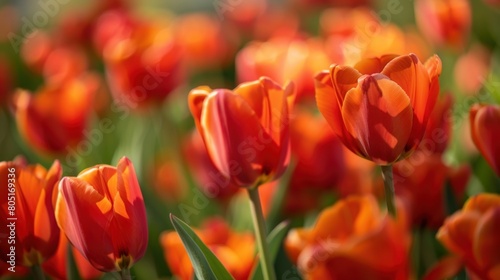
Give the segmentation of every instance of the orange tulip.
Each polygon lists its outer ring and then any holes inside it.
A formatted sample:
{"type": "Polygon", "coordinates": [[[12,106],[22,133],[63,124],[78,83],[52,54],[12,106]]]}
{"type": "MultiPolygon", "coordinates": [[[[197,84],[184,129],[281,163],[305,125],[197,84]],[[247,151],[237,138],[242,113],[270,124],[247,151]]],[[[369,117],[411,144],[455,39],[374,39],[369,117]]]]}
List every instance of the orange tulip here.
{"type": "Polygon", "coordinates": [[[334,65],[330,66],[330,71],[323,71],[316,76],[316,97],[318,108],[345,146],[355,153],[380,165],[388,165],[409,155],[418,145],[424,134],[427,121],[436,101],[439,91],[439,84],[438,77],[441,72],[441,60],[436,56],[431,57],[424,66],[414,54],[399,56],[386,55],[381,57],[362,60],[353,67],[334,65]]]}
{"type": "Polygon", "coordinates": [[[470,123],[472,140],[483,156],[496,173],[500,177],[500,145],[498,142],[500,135],[500,106],[496,105],[483,105],[475,104],[470,111],[470,123]]]}
{"type": "Polygon", "coordinates": [[[11,246],[15,247],[15,264],[29,267],[41,264],[56,253],[60,232],[54,214],[55,200],[57,193],[54,189],[63,172],[58,161],[54,162],[48,171],[40,165],[26,165],[20,158],[12,162],[0,162],[0,177],[3,183],[0,190],[1,200],[1,208],[0,217],[4,225],[0,231],[2,238],[0,243],[1,259],[6,262],[13,260],[8,255],[13,250],[11,246]],[[15,231],[14,239],[10,238],[15,231]]]}
{"type": "Polygon", "coordinates": [[[96,269],[83,257],[79,251],[69,244],[67,237],[61,233],[57,251],[53,256],[43,263],[42,267],[45,272],[52,277],[63,280],[69,279],[68,270],[67,272],[68,262],[68,249],[71,249],[71,253],[73,256],[78,272],[82,279],[97,279],[101,276],[102,272],[96,269]]]}
{"type": "Polygon", "coordinates": [[[252,187],[275,179],[281,176],[288,164],[290,152],[289,118],[294,96],[294,88],[291,82],[284,89],[267,77],[263,77],[256,81],[241,84],[232,91],[224,89],[217,89],[213,90],[207,87],[199,87],[191,91],[189,95],[189,106],[199,131],[203,138],[209,155],[216,168],[226,177],[231,179],[241,187],[252,187]]]}
{"type": "Polygon", "coordinates": [[[417,23],[422,33],[427,36],[428,40],[438,46],[450,46],[456,48],[461,48],[466,41],[470,31],[471,25],[471,9],[468,0],[419,0],[415,2],[415,15],[417,23]]]}
{"type": "MultiPolygon", "coordinates": [[[[398,215],[398,221],[394,220],[389,216],[380,212],[377,202],[373,196],[354,196],[338,201],[335,205],[325,209],[319,216],[313,229],[294,229],[290,231],[285,241],[285,248],[292,261],[295,263],[306,279],[366,279],[372,280],[381,279],[387,280],[392,279],[409,279],[409,263],[408,256],[410,236],[407,230],[403,215],[398,215]]],[[[401,211],[397,213],[405,213],[401,211]]]]}
{"type": "Polygon", "coordinates": [[[23,137],[34,149],[43,154],[64,154],[77,145],[85,137],[84,133],[87,126],[88,119],[92,110],[92,104],[94,97],[100,86],[100,82],[97,76],[89,74],[79,78],[71,79],[59,84],[48,85],[40,90],[37,94],[33,95],[26,91],[19,90],[14,97],[15,112],[18,129],[23,137]]]}
{"type": "Polygon", "coordinates": [[[58,224],[69,240],[94,267],[102,271],[120,271],[124,269],[128,269],[144,255],[148,241],[148,230],[144,202],[132,163],[125,157],[119,160],[118,166],[98,165],[84,170],[76,177],[64,177],[59,184],[59,193],[55,211],[58,224]]]}
{"type": "Polygon", "coordinates": [[[498,237],[500,234],[500,196],[496,194],[480,194],[469,199],[465,204],[462,210],[457,212],[448,218],[440,229],[437,234],[437,238],[447,249],[455,254],[462,259],[466,266],[469,276],[473,279],[484,279],[489,280],[500,279],[500,240],[498,237]]]}
{"type": "MultiPolygon", "coordinates": [[[[256,261],[254,248],[255,244],[254,238],[251,233],[238,233],[231,230],[224,220],[217,218],[211,218],[204,223],[201,229],[195,229],[195,231],[200,238],[213,252],[222,263],[231,275],[237,280],[244,280],[248,279],[256,261]]],[[[188,280],[193,279],[194,273],[188,254],[184,247],[180,238],[175,231],[161,233],[160,240],[161,246],[163,247],[165,259],[171,270],[180,280],[188,280]]]]}

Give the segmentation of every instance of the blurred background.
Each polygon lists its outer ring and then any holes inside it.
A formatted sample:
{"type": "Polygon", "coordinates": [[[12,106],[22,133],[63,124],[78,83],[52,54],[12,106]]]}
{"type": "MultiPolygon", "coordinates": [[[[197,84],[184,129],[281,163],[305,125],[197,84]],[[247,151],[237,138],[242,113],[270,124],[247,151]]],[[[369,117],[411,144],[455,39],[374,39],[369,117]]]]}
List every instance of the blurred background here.
{"type": "MultiPolygon", "coordinates": [[[[380,200],[383,196],[383,182],[377,168],[344,148],[319,113],[314,100],[314,75],[334,64],[352,65],[362,58],[392,54],[415,53],[423,63],[434,53],[442,59],[441,95],[429,125],[426,145],[413,156],[395,166],[396,193],[409,209],[413,240],[410,254],[412,274],[418,279],[447,251],[433,238],[445,217],[460,208],[467,197],[482,192],[500,192],[500,180],[476,149],[470,137],[469,109],[473,103],[500,103],[499,51],[500,39],[500,0],[386,0],[297,0],[283,1],[261,0],[150,0],[144,1],[122,0],[83,1],[77,0],[11,1],[0,2],[0,161],[9,161],[20,155],[30,162],[49,167],[56,158],[62,163],[64,176],[75,176],[85,168],[98,164],[116,164],[123,155],[130,158],[136,169],[146,204],[150,234],[148,250],[145,257],[132,268],[136,279],[175,279],[173,275],[189,275],[189,263],[174,263],[182,247],[166,233],[172,230],[168,214],[173,213],[206,235],[218,230],[230,235],[252,233],[246,194],[223,178],[210,161],[187,105],[188,91],[199,86],[234,89],[240,83],[268,76],[280,84],[290,80],[296,83],[298,94],[291,122],[292,162],[283,178],[260,188],[269,228],[288,218],[292,227],[311,226],[321,210],[341,198],[354,194],[373,194],[380,200]]],[[[239,260],[231,272],[246,280],[253,262],[253,250],[206,238],[213,248],[224,247],[234,255],[226,258],[239,260]]],[[[280,279],[298,279],[299,274],[282,249],[275,265],[280,279]]],[[[112,275],[98,276],[109,280],[112,275]]]]}

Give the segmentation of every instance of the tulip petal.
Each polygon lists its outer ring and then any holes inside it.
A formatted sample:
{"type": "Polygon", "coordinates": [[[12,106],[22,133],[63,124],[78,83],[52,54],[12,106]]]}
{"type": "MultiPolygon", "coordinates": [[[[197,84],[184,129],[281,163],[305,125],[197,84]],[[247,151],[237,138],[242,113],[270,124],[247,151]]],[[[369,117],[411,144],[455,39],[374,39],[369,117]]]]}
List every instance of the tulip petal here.
{"type": "Polygon", "coordinates": [[[468,212],[475,211],[480,213],[483,214],[490,210],[490,209],[500,207],[500,196],[499,196],[495,194],[483,193],[470,198],[469,198],[463,207],[463,211],[468,212]]]}
{"type": "Polygon", "coordinates": [[[480,214],[476,212],[457,212],[447,219],[444,224],[439,230],[436,236],[436,238],[452,252],[462,257],[472,257],[472,249],[476,226],[480,218],[480,214]]]}
{"type": "Polygon", "coordinates": [[[442,259],[429,270],[426,274],[423,279],[426,280],[434,280],[451,279],[458,274],[463,267],[463,261],[461,258],[454,256],[449,256],[442,259]]]}
{"type": "Polygon", "coordinates": [[[500,139],[500,106],[494,105],[474,105],[470,111],[471,133],[472,139],[480,151],[483,156],[499,177],[500,175],[500,146],[498,143],[498,139],[500,139]]]}
{"type": "Polygon", "coordinates": [[[397,160],[403,152],[406,144],[410,136],[413,118],[413,114],[408,96],[404,92],[398,85],[380,74],[377,76],[366,76],[363,80],[359,82],[358,87],[350,90],[346,95],[342,110],[342,114],[346,129],[358,143],[358,154],[375,162],[383,165],[391,163],[397,160]]]}
{"type": "Polygon", "coordinates": [[[202,113],[203,103],[206,98],[212,90],[208,87],[204,86],[200,87],[198,87],[190,91],[189,95],[188,96],[188,100],[189,108],[194,118],[196,126],[199,128],[200,126],[200,121],[202,113]]]}
{"type": "Polygon", "coordinates": [[[355,64],[354,68],[358,70],[360,74],[368,74],[368,75],[377,73],[381,73],[386,65],[392,60],[398,56],[396,55],[383,55],[385,56],[368,58],[363,59],[357,63],[355,64]]]}
{"type": "MultiPolygon", "coordinates": [[[[59,184],[59,196],[57,201],[55,213],[59,227],[65,232],[68,239],[89,261],[96,268],[103,271],[111,271],[115,269],[113,258],[112,238],[109,234],[110,224],[112,221],[111,202],[90,185],[81,179],[72,177],[64,177],[59,184]]],[[[127,234],[123,232],[120,234],[127,234]]]]}
{"type": "Polygon", "coordinates": [[[260,176],[274,170],[280,151],[277,145],[267,134],[262,126],[258,117],[245,100],[244,98],[227,90],[217,90],[209,95],[204,103],[201,120],[202,132],[207,150],[214,164],[217,168],[224,176],[235,179],[240,186],[252,186],[260,176]],[[274,162],[266,162],[267,159],[272,159],[274,156],[274,162]],[[259,143],[259,139],[264,141],[259,143]]]}
{"type": "Polygon", "coordinates": [[[345,130],[345,126],[343,122],[341,110],[346,92],[355,87],[361,74],[354,69],[349,67],[344,67],[335,65],[330,68],[330,73],[326,71],[320,72],[315,78],[316,100],[318,108],[331,127],[334,132],[344,144],[347,147],[352,151],[356,153],[357,147],[352,144],[354,141],[349,133],[345,130]]]}
{"type": "Polygon", "coordinates": [[[500,240],[499,236],[500,230],[500,206],[490,210],[482,217],[477,226],[475,233],[474,244],[474,248],[473,248],[475,257],[478,263],[482,267],[490,267],[500,263],[500,240]]]}
{"type": "Polygon", "coordinates": [[[431,79],[428,71],[414,54],[397,57],[387,64],[382,73],[398,84],[406,93],[409,97],[415,116],[414,115],[413,129],[409,144],[408,149],[412,149],[416,147],[422,138],[428,118],[436,102],[439,92],[439,84],[437,81],[437,70],[440,69],[440,61],[437,57],[429,63],[429,67],[433,69],[433,82],[431,85],[431,79]]]}

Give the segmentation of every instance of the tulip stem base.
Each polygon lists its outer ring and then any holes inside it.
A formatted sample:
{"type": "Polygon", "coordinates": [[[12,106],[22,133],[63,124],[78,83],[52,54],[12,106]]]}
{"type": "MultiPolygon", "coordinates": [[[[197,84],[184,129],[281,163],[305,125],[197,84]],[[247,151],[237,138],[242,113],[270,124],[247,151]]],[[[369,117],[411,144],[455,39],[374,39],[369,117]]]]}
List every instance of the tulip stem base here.
{"type": "Polygon", "coordinates": [[[257,244],[259,251],[260,257],[259,257],[262,269],[263,275],[263,280],[275,280],[276,278],[273,262],[272,262],[267,242],[267,235],[266,226],[262,210],[258,189],[258,187],[253,188],[249,188],[248,193],[250,198],[250,202],[253,221],[254,228],[257,244]]]}
{"type": "Polygon", "coordinates": [[[122,280],[131,280],[132,278],[130,272],[130,270],[125,268],[120,271],[120,275],[122,280]]]}
{"type": "Polygon", "coordinates": [[[31,267],[31,271],[34,276],[34,279],[40,280],[44,280],[46,279],[42,269],[40,265],[35,265],[31,267]]]}
{"type": "Polygon", "coordinates": [[[388,165],[386,166],[381,166],[383,181],[384,179],[384,184],[385,194],[387,209],[390,215],[394,217],[396,217],[396,209],[394,200],[395,196],[394,184],[393,179],[393,169],[392,165],[388,165]]]}

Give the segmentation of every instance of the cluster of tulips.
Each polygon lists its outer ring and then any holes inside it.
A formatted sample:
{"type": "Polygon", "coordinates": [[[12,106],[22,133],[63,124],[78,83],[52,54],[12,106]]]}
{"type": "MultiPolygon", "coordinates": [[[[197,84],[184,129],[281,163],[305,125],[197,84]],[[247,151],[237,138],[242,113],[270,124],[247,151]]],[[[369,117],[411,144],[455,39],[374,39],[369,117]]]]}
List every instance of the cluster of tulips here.
{"type": "Polygon", "coordinates": [[[178,14],[144,10],[138,2],[119,0],[92,1],[87,9],[64,7],[54,0],[51,7],[61,11],[50,26],[24,35],[29,18],[17,19],[15,6],[0,6],[0,51],[0,90],[0,277],[7,279],[105,279],[107,273],[118,279],[289,279],[434,280],[459,278],[500,280],[500,141],[500,87],[496,86],[500,71],[494,61],[498,58],[500,1],[438,0],[395,1],[297,0],[280,4],[264,0],[214,1],[212,14],[205,12],[178,14]],[[414,14],[416,25],[395,23],[414,14]]]}

